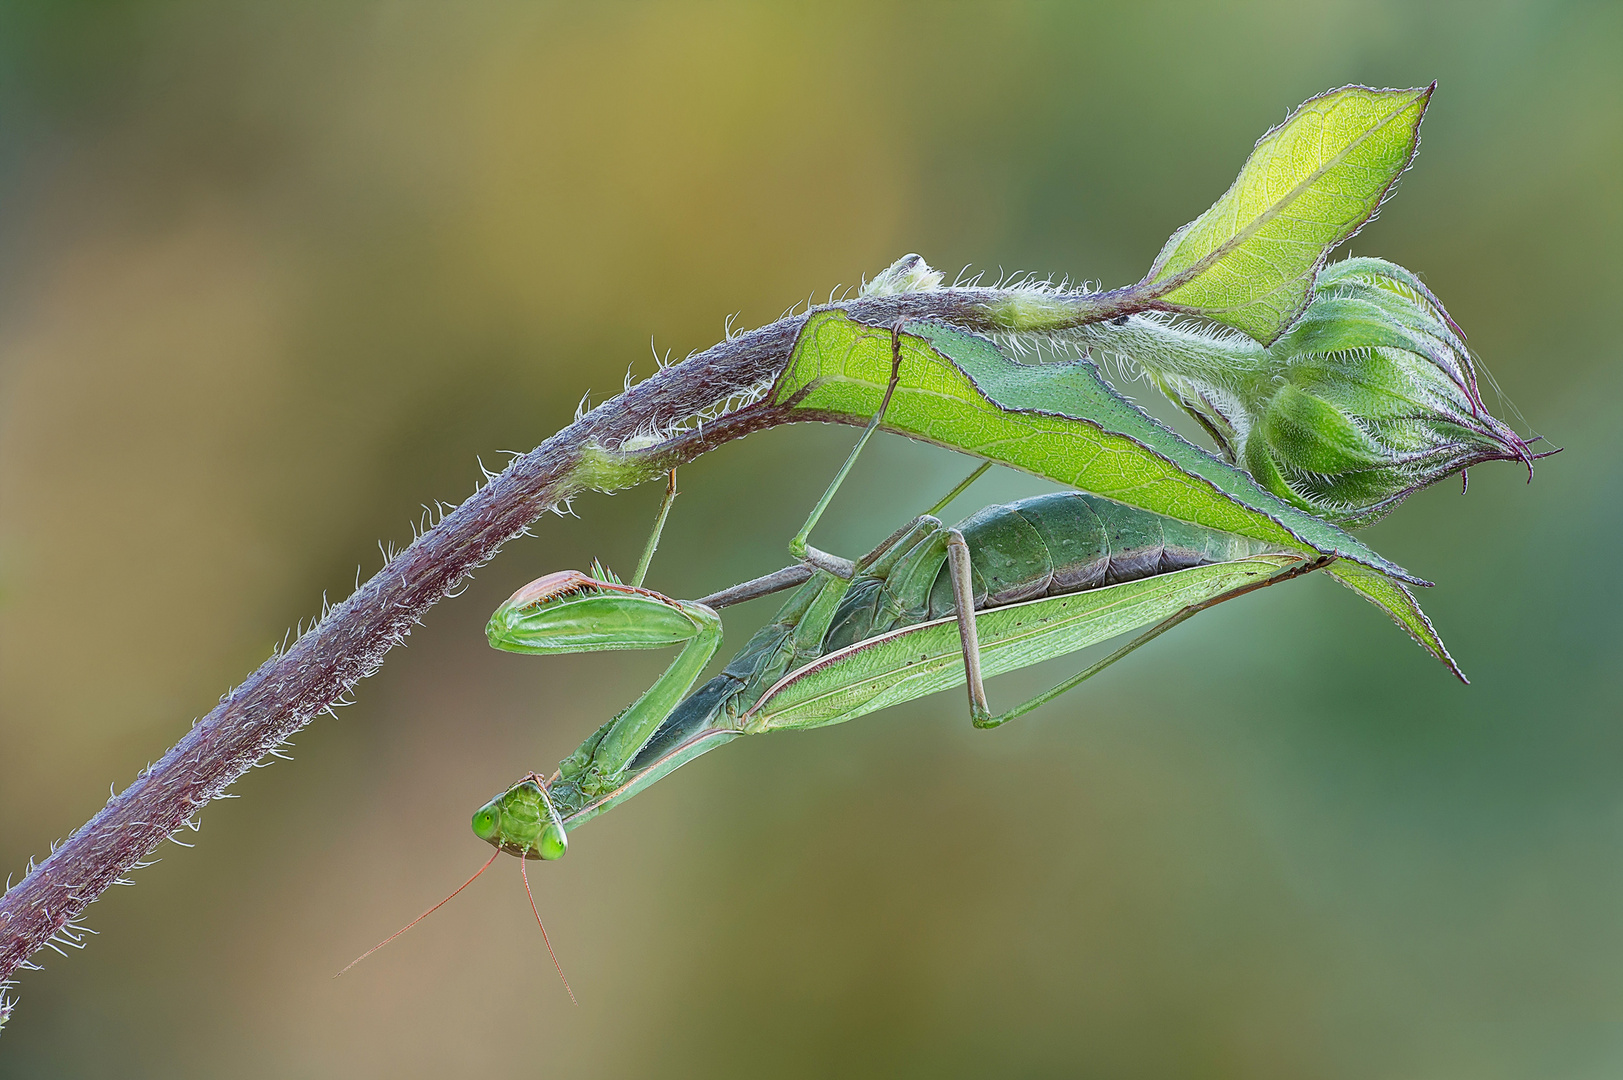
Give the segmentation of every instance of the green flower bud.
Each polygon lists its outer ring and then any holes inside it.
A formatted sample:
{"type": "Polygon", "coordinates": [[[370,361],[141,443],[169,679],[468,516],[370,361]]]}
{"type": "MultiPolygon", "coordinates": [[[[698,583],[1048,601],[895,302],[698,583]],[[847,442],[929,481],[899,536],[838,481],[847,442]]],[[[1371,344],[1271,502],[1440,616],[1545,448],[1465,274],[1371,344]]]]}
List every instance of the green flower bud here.
{"type": "Polygon", "coordinates": [[[1136,365],[1170,398],[1203,424],[1227,459],[1247,469],[1262,487],[1306,510],[1342,525],[1359,526],[1381,518],[1411,493],[1443,477],[1487,460],[1533,460],[1526,442],[1488,412],[1481,399],[1470,355],[1461,333],[1436,297],[1409,271],[1381,259],[1356,258],[1329,265],[1317,276],[1315,298],[1290,330],[1268,349],[1240,336],[1198,332],[1146,316],[1087,328],[1083,339],[1136,365]]]}

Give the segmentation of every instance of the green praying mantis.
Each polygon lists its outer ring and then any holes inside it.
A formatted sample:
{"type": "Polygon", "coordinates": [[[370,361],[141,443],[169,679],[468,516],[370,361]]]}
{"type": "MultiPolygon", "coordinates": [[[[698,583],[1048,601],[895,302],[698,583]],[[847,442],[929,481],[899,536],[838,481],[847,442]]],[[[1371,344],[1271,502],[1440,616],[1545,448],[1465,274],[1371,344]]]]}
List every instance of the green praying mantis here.
{"type": "Polygon", "coordinates": [[[860,559],[849,561],[810,546],[809,537],[885,414],[902,363],[898,330],[892,329],[893,371],[881,406],[789,548],[797,564],[693,602],[675,599],[642,586],[675,495],[675,471],[633,579],[626,584],[604,569],[551,573],[522,587],[492,614],[486,636],[495,648],[530,655],[682,647],[676,659],[641,697],[585,740],[550,777],[532,771],[472,815],[473,832],[496,849],[468,881],[417,919],[355,961],[371,955],[460,893],[504,852],[518,857],[527,896],[552,958],[568,988],[531,892],[525,860],[555,860],[567,853],[569,831],[630,798],[689,761],[743,735],[829,726],[960,684],[967,685],[971,722],[982,729],[1000,726],[1056,698],[1189,617],[1228,599],[1320,569],[1333,561],[1072,490],[988,507],[950,528],[936,516],[992,466],[986,461],[948,494],[860,559]],[[1050,690],[998,715],[990,709],[983,680],[1084,648],[1151,623],[1148,631],[1050,690]],[[795,588],[773,620],[751,638],[720,674],[691,691],[723,640],[719,608],[795,588]]]}
{"type": "Polygon", "coordinates": [[[1320,569],[1331,561],[1073,490],[992,506],[949,528],[936,516],[991,466],[989,462],[863,557],[852,562],[810,546],[810,535],[886,412],[889,395],[789,547],[798,564],[697,601],[676,600],[641,586],[675,491],[674,475],[635,576],[628,585],[605,571],[553,573],[523,586],[491,616],[486,636],[498,650],[537,655],[682,646],[676,660],[640,698],[584,741],[550,777],[532,772],[477,810],[471,823],[475,834],[501,851],[526,859],[556,860],[567,852],[569,831],[627,800],[682,765],[743,735],[824,727],[961,684],[967,686],[971,721],[978,728],[998,727],[1059,696],[1199,611],[1249,592],[1320,569]],[[984,679],[1061,656],[1147,625],[1151,628],[1097,663],[1034,698],[997,715],[989,707],[984,679]],[[723,640],[718,608],[798,586],[772,621],[755,634],[717,677],[692,689],[723,640]]]}
{"type": "MultiPolygon", "coordinates": [[[[602,568],[549,574],[522,587],[496,610],[486,628],[492,647],[532,655],[681,647],[676,659],[643,695],[586,739],[551,775],[532,771],[476,811],[473,832],[496,849],[474,878],[504,852],[516,856],[537,923],[542,923],[527,876],[527,860],[555,860],[567,853],[570,831],[637,794],[681,766],[743,735],[829,726],[955,686],[966,685],[971,723],[995,728],[1057,698],[1201,610],[1324,568],[1383,608],[1433,655],[1460,674],[1409,594],[1394,582],[1383,596],[1355,546],[1351,554],[1203,525],[1084,491],[1067,491],[985,508],[951,528],[936,517],[995,462],[987,460],[959,485],[860,559],[849,560],[811,546],[810,535],[892,406],[906,360],[917,359],[920,334],[947,332],[900,321],[888,329],[860,328],[852,341],[888,336],[889,377],[864,432],[789,546],[794,565],[695,601],[675,599],[642,586],[675,496],[675,472],[636,570],[628,584],[602,568]],[[990,710],[984,680],[1139,630],[1139,636],[1057,686],[1000,714],[990,710]],[[723,640],[720,608],[787,589],[795,590],[770,623],[758,630],[718,676],[693,689],[723,640]]],[[[951,362],[974,359],[957,339],[951,362]]]]}
{"type": "Polygon", "coordinates": [[[1079,492],[1066,492],[988,507],[951,529],[930,513],[920,515],[855,564],[850,576],[815,567],[769,625],[757,632],[721,674],[688,693],[722,641],[717,607],[764,595],[802,576],[795,567],[699,601],[679,601],[599,573],[567,571],[532,581],[497,610],[487,631],[494,647],[518,653],[546,654],[683,645],[677,659],[642,697],[585,741],[550,778],[532,772],[479,810],[472,819],[474,833],[504,852],[528,859],[554,860],[567,853],[567,832],[630,798],[683,764],[740,736],[829,726],[960,684],[968,685],[970,720],[978,728],[997,727],[1057,697],[1202,609],[1328,565],[1328,556],[1310,558],[1079,492]],[[984,679],[1076,651],[1152,622],[1156,625],[1103,660],[1027,702],[994,716],[987,702],[984,679]]]}

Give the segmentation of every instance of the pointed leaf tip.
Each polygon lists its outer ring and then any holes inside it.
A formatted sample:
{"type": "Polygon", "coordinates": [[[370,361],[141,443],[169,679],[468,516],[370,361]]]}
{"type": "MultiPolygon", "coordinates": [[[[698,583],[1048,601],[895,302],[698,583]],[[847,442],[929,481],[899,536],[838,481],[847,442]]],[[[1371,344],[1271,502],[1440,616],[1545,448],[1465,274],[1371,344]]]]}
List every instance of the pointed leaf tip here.
{"type": "Polygon", "coordinates": [[[1156,308],[1203,316],[1242,331],[1265,345],[1274,342],[1304,309],[1310,297],[1314,275],[1332,250],[1353,235],[1371,218],[1414,158],[1421,121],[1436,83],[1426,87],[1396,90],[1349,86],[1313,97],[1260,139],[1230,189],[1202,215],[1172,235],[1142,283],[1156,298],[1156,308]]]}
{"type": "Polygon", "coordinates": [[[1451,655],[1430,621],[1413,596],[1403,584],[1374,569],[1344,560],[1339,560],[1327,567],[1325,572],[1385,611],[1399,627],[1443,664],[1463,683],[1469,685],[1469,681],[1451,655]]]}

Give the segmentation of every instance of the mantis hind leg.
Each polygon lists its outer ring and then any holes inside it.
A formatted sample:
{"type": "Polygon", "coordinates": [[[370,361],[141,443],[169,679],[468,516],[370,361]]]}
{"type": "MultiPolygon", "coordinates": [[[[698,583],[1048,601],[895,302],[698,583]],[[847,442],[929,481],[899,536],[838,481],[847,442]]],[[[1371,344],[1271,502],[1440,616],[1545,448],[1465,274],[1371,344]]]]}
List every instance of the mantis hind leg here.
{"type": "Polygon", "coordinates": [[[979,642],[975,611],[971,556],[963,535],[958,529],[950,529],[947,535],[947,559],[963,654],[969,703],[972,723],[978,727],[990,726],[994,720],[990,711],[982,674],[979,642]]]}
{"type": "MultiPolygon", "coordinates": [[[[983,714],[975,715],[973,689],[971,693],[973,724],[979,728],[993,728],[1024,715],[1079,685],[1167,631],[1198,613],[1223,602],[1262,588],[1318,570],[1333,561],[1330,557],[1321,557],[1288,568],[1261,581],[1253,582],[1184,608],[1160,622],[1101,660],[1044,692],[1003,713],[993,716],[987,708],[983,714]]],[[[984,688],[982,703],[984,709],[984,688]]]]}

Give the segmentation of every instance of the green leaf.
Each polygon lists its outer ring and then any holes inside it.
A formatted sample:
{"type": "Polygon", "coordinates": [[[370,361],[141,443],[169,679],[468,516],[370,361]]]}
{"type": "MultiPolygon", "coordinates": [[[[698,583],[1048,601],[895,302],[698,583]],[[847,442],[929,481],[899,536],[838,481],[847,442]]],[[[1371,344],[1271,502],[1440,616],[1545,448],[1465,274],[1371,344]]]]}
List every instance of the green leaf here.
{"type": "Polygon", "coordinates": [[[1337,561],[1326,568],[1326,572],[1386,611],[1413,639],[1443,663],[1463,682],[1469,683],[1411,593],[1400,583],[1387,576],[1355,563],[1337,561]]]}
{"type": "Polygon", "coordinates": [[[1307,304],[1316,272],[1330,252],[1369,220],[1410,162],[1433,87],[1380,91],[1354,85],[1313,97],[1260,139],[1231,188],[1206,212],[1171,236],[1142,283],[1157,297],[1154,307],[1204,316],[1244,332],[1265,345],[1278,338],[1307,304]]]}
{"type": "MultiPolygon", "coordinates": [[[[900,381],[884,420],[888,430],[989,459],[1084,490],[1182,520],[1275,544],[1286,550],[1332,554],[1417,583],[1424,583],[1338,528],[1283,501],[1259,487],[1249,475],[1190,444],[1118,395],[1087,360],[1029,366],[1012,362],[987,340],[938,324],[914,322],[903,332],[900,381]]],[[[771,398],[808,418],[865,419],[876,412],[891,372],[891,332],[856,322],[837,309],[810,316],[771,398]]]]}

